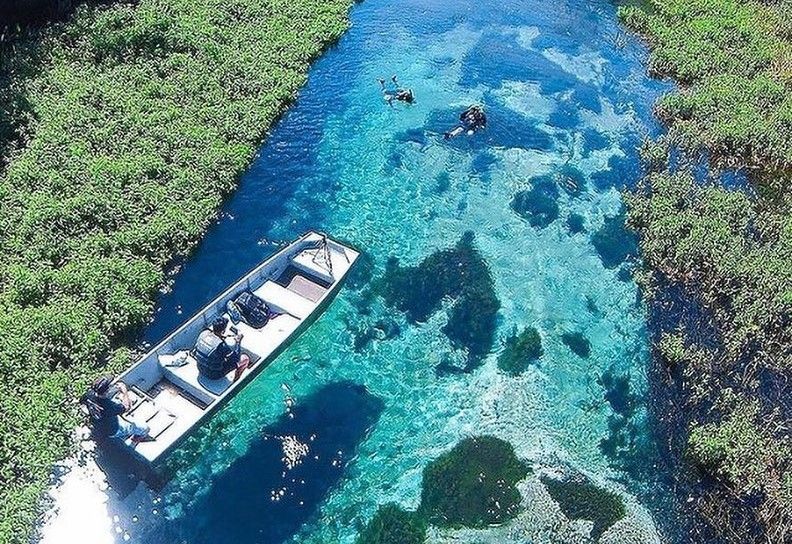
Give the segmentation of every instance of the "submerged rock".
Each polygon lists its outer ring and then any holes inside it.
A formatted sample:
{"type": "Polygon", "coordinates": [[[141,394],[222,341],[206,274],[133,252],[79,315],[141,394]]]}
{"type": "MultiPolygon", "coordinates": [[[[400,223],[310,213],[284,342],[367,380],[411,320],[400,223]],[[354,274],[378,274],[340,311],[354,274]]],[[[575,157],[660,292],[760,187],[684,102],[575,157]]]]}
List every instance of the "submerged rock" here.
{"type": "Polygon", "coordinates": [[[544,354],[540,334],[534,327],[526,327],[519,335],[514,333],[507,339],[505,348],[498,358],[498,367],[505,372],[514,375],[520,374],[544,354]]]}
{"type": "Polygon", "coordinates": [[[559,210],[557,199],[559,195],[556,183],[548,176],[532,179],[533,188],[526,190],[519,191],[514,196],[511,203],[511,209],[535,228],[545,228],[558,218],[559,210]]]}
{"type": "Polygon", "coordinates": [[[423,513],[431,523],[439,526],[454,527],[460,526],[475,527],[484,527],[511,519],[518,513],[522,498],[516,487],[516,483],[528,476],[529,468],[517,458],[510,443],[491,436],[481,436],[464,439],[451,450],[426,466],[423,475],[423,487],[419,512],[423,513]]]}
{"type": "Polygon", "coordinates": [[[467,350],[469,369],[477,366],[492,347],[496,326],[496,315],[501,305],[495,293],[494,285],[488,266],[474,245],[474,234],[468,231],[453,248],[436,251],[415,267],[402,267],[395,258],[387,263],[385,276],[379,287],[382,296],[387,304],[405,313],[411,323],[424,323],[431,315],[440,309],[443,298],[449,297],[455,300],[450,310],[448,321],[442,330],[455,348],[467,350]]]}
{"type": "Polygon", "coordinates": [[[591,537],[596,540],[601,536],[614,524],[625,516],[626,510],[623,500],[620,496],[610,491],[597,486],[583,475],[576,475],[564,480],[557,479],[546,476],[541,477],[542,482],[551,496],[557,503],[566,517],[573,520],[582,519],[592,521],[591,537]]]}
{"type": "Polygon", "coordinates": [[[590,356],[591,348],[590,341],[580,332],[566,332],[562,334],[562,342],[569,347],[570,350],[581,358],[587,358],[590,356]]]}
{"type": "Polygon", "coordinates": [[[425,520],[419,515],[414,512],[406,511],[394,504],[387,504],[379,507],[374,516],[360,533],[355,544],[421,544],[425,541],[427,528],[425,520]]]}

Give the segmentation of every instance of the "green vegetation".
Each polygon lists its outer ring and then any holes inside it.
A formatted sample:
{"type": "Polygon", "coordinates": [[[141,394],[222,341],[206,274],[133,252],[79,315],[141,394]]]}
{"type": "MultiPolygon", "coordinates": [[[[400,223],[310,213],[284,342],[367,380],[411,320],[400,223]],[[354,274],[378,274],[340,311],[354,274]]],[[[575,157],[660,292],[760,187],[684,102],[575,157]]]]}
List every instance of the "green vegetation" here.
{"type": "Polygon", "coordinates": [[[386,268],[385,277],[378,287],[386,303],[404,312],[409,320],[414,323],[424,322],[434,313],[440,309],[443,299],[447,297],[455,300],[449,312],[447,324],[442,329],[453,345],[466,350],[468,358],[467,369],[475,367],[492,348],[496,325],[496,315],[500,307],[500,303],[495,293],[493,280],[486,262],[474,244],[473,232],[466,232],[455,247],[434,252],[415,267],[402,267],[395,258],[388,261],[386,268]]]}
{"type": "Polygon", "coordinates": [[[387,504],[380,507],[374,516],[357,538],[356,544],[421,544],[425,541],[427,528],[425,520],[419,515],[414,512],[405,511],[395,504],[387,504]]]}
{"type": "Polygon", "coordinates": [[[605,267],[610,269],[615,268],[637,251],[635,234],[625,228],[624,224],[625,218],[623,214],[605,218],[603,226],[592,235],[591,240],[593,246],[600,256],[602,262],[605,267]]]}
{"type": "Polygon", "coordinates": [[[75,399],[100,364],[125,335],[138,329],[148,318],[156,292],[165,282],[164,270],[176,255],[187,253],[210,223],[224,195],[231,191],[267,130],[304,81],[309,62],[346,29],[349,0],[142,0],[138,3],[88,4],[78,8],[68,21],[22,35],[2,57],[2,71],[12,78],[0,94],[4,138],[17,142],[5,148],[0,183],[0,376],[0,542],[24,542],[52,462],[68,451],[68,432],[78,420],[75,399]]]}
{"type": "Polygon", "coordinates": [[[507,339],[505,348],[498,358],[497,364],[500,369],[512,375],[516,375],[521,373],[543,355],[543,351],[540,334],[534,327],[526,327],[518,336],[516,332],[507,339]]]}
{"type": "Polygon", "coordinates": [[[672,287],[699,309],[699,319],[683,320],[662,335],[657,349],[681,389],[689,432],[687,452],[714,477],[710,494],[721,506],[704,513],[724,538],[734,542],[771,542],[788,540],[792,526],[792,457],[788,431],[791,422],[784,385],[792,368],[792,262],[792,106],[792,4],[787,0],[761,2],[749,0],[652,0],[641,6],[624,7],[619,11],[626,24],[646,36],[652,47],[650,66],[655,73],[674,77],[685,86],[661,99],[655,109],[670,131],[662,142],[643,146],[649,172],[638,191],[628,197],[628,224],[639,233],[641,250],[649,273],[642,274],[646,293],[662,296],[658,289],[672,287]],[[757,194],[730,190],[717,183],[717,175],[707,183],[694,180],[691,170],[703,151],[714,168],[743,167],[757,194]],[[680,167],[670,171],[666,158],[669,145],[681,150],[680,167]],[[690,329],[690,322],[712,321],[706,336],[690,329]]]}
{"type": "Polygon", "coordinates": [[[532,189],[517,192],[514,196],[510,205],[513,211],[528,222],[532,226],[538,228],[545,228],[559,217],[559,207],[557,201],[559,195],[557,183],[550,175],[532,179],[532,189]]]}
{"type": "Polygon", "coordinates": [[[591,345],[589,340],[581,332],[576,331],[572,332],[564,332],[561,337],[563,343],[574,353],[579,357],[584,358],[589,358],[591,351],[591,345]]]}
{"type": "Polygon", "coordinates": [[[581,519],[593,521],[591,537],[596,540],[615,523],[624,517],[626,513],[625,506],[620,496],[610,491],[598,487],[585,477],[581,476],[563,480],[546,477],[540,478],[551,496],[557,503],[566,517],[573,520],[581,519]]]}
{"type": "Polygon", "coordinates": [[[529,469],[516,457],[512,445],[494,437],[481,436],[462,440],[454,448],[425,467],[423,477],[422,501],[419,511],[435,524],[443,526],[482,527],[503,522],[514,517],[520,508],[521,495],[514,485],[528,475],[529,469]]]}

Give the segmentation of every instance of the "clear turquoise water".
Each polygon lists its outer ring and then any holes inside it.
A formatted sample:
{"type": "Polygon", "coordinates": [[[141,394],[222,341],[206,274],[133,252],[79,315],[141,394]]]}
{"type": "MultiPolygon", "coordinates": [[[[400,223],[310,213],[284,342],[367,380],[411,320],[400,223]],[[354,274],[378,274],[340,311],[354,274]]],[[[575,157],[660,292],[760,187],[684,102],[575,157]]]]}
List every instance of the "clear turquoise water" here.
{"type": "MultiPolygon", "coordinates": [[[[165,295],[145,339],[155,342],[288,239],[315,227],[361,247],[374,262],[374,279],[381,277],[388,256],[413,266],[434,251],[454,245],[469,229],[492,274],[501,305],[492,352],[474,372],[442,376],[434,367],[464,357],[441,331],[448,314],[439,311],[415,326],[377,297],[364,305],[365,286],[348,285],[323,316],[172,459],[179,468],[131,537],[144,542],[350,542],[380,504],[393,501],[413,509],[419,502],[422,467],[467,435],[487,433],[506,439],[539,472],[572,467],[625,496],[630,515],[614,541],[655,542],[660,531],[675,540],[672,507],[656,464],[641,399],[648,353],[645,313],[627,271],[634,257],[619,265],[601,256],[631,251],[630,240],[614,235],[595,248],[591,236],[622,209],[619,190],[639,177],[636,147],[644,136],[657,130],[649,108],[665,86],[644,76],[644,49],[617,25],[614,6],[606,1],[473,0],[367,0],[352,9],[352,28],[335,48],[316,63],[297,103],[274,129],[216,225],[176,277],[172,292],[165,295]],[[579,192],[548,191],[559,212],[546,226],[534,226],[509,206],[515,193],[538,186],[557,186],[554,177],[575,167],[584,181],[579,192]],[[539,329],[546,351],[540,362],[518,377],[508,376],[497,370],[496,358],[508,333],[529,324],[539,329]],[[607,396],[600,378],[606,372],[628,376],[635,408],[624,429],[635,441],[617,458],[599,445],[610,434],[608,420],[625,397],[607,396]],[[490,126],[484,133],[447,142],[440,136],[473,101],[485,104],[490,126]],[[416,105],[387,107],[375,80],[395,74],[416,93],[416,105]],[[291,436],[311,450],[300,465],[290,470],[281,459],[283,436],[291,436]],[[562,333],[580,330],[591,342],[591,356],[579,358],[561,340],[562,333]],[[567,222],[570,214],[582,215],[585,231],[572,234],[567,222]],[[374,333],[373,341],[354,343],[361,332],[374,333]]],[[[522,485],[527,511],[513,526],[474,535],[481,542],[579,542],[574,524],[564,522],[534,476],[522,485]]],[[[456,535],[432,532],[433,541],[448,542],[456,535]]]]}

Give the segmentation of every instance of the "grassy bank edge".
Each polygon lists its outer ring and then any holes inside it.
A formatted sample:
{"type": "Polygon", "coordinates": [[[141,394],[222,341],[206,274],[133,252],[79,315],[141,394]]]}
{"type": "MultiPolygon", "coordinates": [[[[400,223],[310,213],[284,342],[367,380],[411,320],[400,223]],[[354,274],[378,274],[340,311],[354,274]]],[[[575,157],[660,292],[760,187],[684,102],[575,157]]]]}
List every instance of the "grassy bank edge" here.
{"type": "MultiPolygon", "coordinates": [[[[3,373],[0,390],[5,397],[21,399],[16,404],[5,403],[3,412],[2,436],[0,436],[2,487],[0,490],[0,543],[27,542],[35,520],[44,505],[40,499],[49,482],[50,467],[75,447],[68,434],[80,419],[74,402],[81,389],[98,370],[97,359],[114,371],[127,363],[131,354],[126,348],[117,349],[118,335],[138,329],[150,315],[154,298],[166,279],[164,273],[174,257],[188,254],[216,215],[225,195],[229,194],[270,127],[294,99],[297,91],[303,85],[309,63],[335,42],[348,26],[348,10],[353,2],[295,2],[283,11],[292,12],[292,27],[277,16],[276,30],[286,27],[282,34],[274,32],[270,43],[251,44],[251,50],[260,50],[263,57],[272,54],[274,68],[280,69],[281,59],[287,65],[289,78],[283,87],[275,87],[275,99],[262,99],[266,111],[250,115],[250,120],[264,119],[252,128],[239,149],[233,149],[232,169],[218,186],[199,186],[207,194],[186,235],[176,240],[172,249],[158,246],[155,252],[141,259],[141,253],[124,246],[125,240],[116,244],[130,256],[121,261],[122,275],[141,273],[143,287],[130,296],[132,318],[109,322],[97,330],[111,339],[107,343],[99,342],[82,350],[73,358],[62,359],[46,350],[53,347],[73,348],[69,332],[43,346],[35,338],[22,338],[21,346],[0,345],[3,373]],[[10,376],[21,350],[27,358],[40,360],[34,371],[10,376]],[[19,433],[21,429],[31,437],[13,443],[6,433],[19,433]],[[278,48],[276,55],[268,47],[278,48]],[[140,271],[127,265],[139,265],[140,271]]],[[[252,16],[284,6],[255,0],[227,3],[228,7],[220,8],[220,3],[190,0],[174,3],[162,10],[162,18],[158,19],[156,2],[144,0],[137,5],[83,6],[68,22],[59,23],[37,33],[42,43],[64,56],[59,59],[49,51],[43,66],[45,76],[33,76],[23,89],[42,100],[32,108],[36,114],[31,123],[30,136],[13,156],[3,182],[20,175],[12,170],[24,162],[45,162],[30,151],[43,139],[45,144],[48,136],[38,132],[49,128],[46,117],[50,112],[35,112],[37,105],[48,105],[48,100],[59,92],[69,92],[67,87],[59,90],[35,88],[38,84],[45,86],[63,82],[47,75],[60,70],[58,63],[66,59],[84,61],[86,57],[71,51],[66,40],[100,40],[108,36],[100,24],[130,21],[137,26],[138,36],[116,27],[118,42],[109,44],[95,43],[96,50],[119,48],[124,55],[130,52],[129,41],[137,55],[131,58],[118,57],[121,67],[125,61],[144,72],[149,55],[162,53],[160,38],[179,38],[181,30],[172,28],[192,21],[186,11],[178,14],[175,10],[196,8],[206,20],[218,19],[228,14],[221,9],[239,10],[234,15],[244,20],[250,6],[252,16]]],[[[7,293],[21,285],[18,269],[39,267],[41,254],[23,255],[14,259],[14,269],[4,265],[0,271],[3,296],[0,297],[0,307],[18,318],[31,307],[24,304],[15,304],[18,293],[7,293]]],[[[78,286],[74,293],[53,302],[58,314],[67,308],[63,305],[86,300],[92,278],[78,277],[78,286]]],[[[101,226],[82,231],[74,239],[87,244],[109,232],[101,226]]],[[[15,248],[19,228],[9,235],[6,231],[0,242],[1,252],[15,248]]],[[[26,202],[19,206],[13,218],[24,222],[33,206],[26,202]]],[[[217,32],[195,47],[208,48],[216,45],[211,40],[223,33],[216,28],[207,30],[207,34],[217,32]]],[[[4,333],[25,324],[6,319],[0,325],[4,333]]],[[[96,190],[96,186],[76,185],[78,194],[96,190]]],[[[213,128],[210,111],[202,126],[213,128]]],[[[105,66],[106,59],[96,60],[99,73],[105,66]]],[[[55,153],[75,151],[67,147],[55,147],[55,153]]],[[[152,211],[149,217],[152,223],[160,218],[152,211]]],[[[10,191],[0,190],[5,201],[10,191]]],[[[65,292],[65,280],[57,288],[65,292]]],[[[67,265],[78,252],[68,256],[67,265]]],[[[173,57],[184,54],[182,51],[173,52],[173,57]]],[[[261,36],[251,31],[251,39],[261,36]]],[[[51,315],[41,319],[46,324],[51,315]]],[[[222,44],[216,46],[222,54],[222,44]]]]}

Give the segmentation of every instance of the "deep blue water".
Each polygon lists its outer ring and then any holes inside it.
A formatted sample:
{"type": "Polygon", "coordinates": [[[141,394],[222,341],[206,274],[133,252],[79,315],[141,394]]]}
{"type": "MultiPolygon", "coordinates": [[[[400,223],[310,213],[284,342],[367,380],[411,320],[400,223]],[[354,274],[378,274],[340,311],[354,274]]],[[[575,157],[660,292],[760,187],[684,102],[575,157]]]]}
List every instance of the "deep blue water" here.
{"type": "MultiPolygon", "coordinates": [[[[578,538],[580,528],[557,520],[561,514],[541,486],[537,475],[570,466],[624,496],[630,514],[606,541],[659,542],[660,534],[675,542],[672,502],[657,464],[642,402],[649,353],[644,311],[629,273],[636,259],[633,239],[622,231],[620,189],[635,182],[640,174],[636,148],[645,136],[658,130],[651,116],[651,104],[666,87],[644,75],[644,49],[617,25],[614,6],[607,1],[472,0],[368,0],[352,8],[352,28],[337,45],[315,64],[296,104],[274,129],[217,222],[176,276],[172,291],[163,296],[144,340],[153,344],[278,247],[308,229],[320,229],[362,248],[370,266],[348,285],[324,316],[173,457],[183,461],[157,501],[164,506],[129,531],[139,542],[350,542],[380,504],[395,501],[411,509],[419,504],[422,467],[467,435],[488,432],[510,441],[537,472],[522,485],[527,509],[514,526],[475,535],[480,542],[553,542],[578,538]],[[412,267],[436,251],[454,246],[468,230],[474,232],[476,248],[489,268],[499,305],[491,351],[472,372],[438,372],[437,368],[459,368],[466,355],[447,334],[448,304],[417,324],[387,304],[372,286],[381,283],[389,257],[412,267]],[[541,331],[544,356],[519,377],[498,371],[495,358],[511,331],[530,325],[541,331]],[[470,103],[482,103],[490,119],[486,131],[444,142],[442,135],[470,103]],[[415,105],[386,105],[376,80],[394,74],[416,93],[415,105]],[[309,447],[302,463],[291,469],[282,462],[282,436],[309,447]]],[[[449,542],[465,534],[434,532],[432,542],[449,542]]]]}

